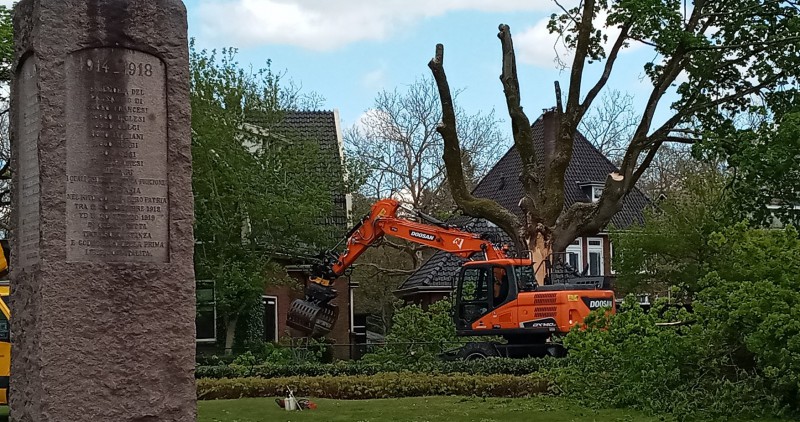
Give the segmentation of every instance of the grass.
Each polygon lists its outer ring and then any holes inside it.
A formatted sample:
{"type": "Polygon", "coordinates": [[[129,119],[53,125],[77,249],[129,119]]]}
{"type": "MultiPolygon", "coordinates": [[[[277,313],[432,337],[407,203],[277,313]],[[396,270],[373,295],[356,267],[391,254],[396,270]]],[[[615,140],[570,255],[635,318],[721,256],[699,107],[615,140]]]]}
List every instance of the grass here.
{"type": "Polygon", "coordinates": [[[198,422],[325,421],[417,421],[465,421],[488,422],[539,420],[557,422],[580,421],[656,421],[661,419],[648,417],[636,411],[612,409],[595,410],[580,406],[566,399],[549,397],[537,397],[524,399],[446,397],[367,400],[342,400],[314,399],[319,408],[312,411],[288,412],[278,407],[272,398],[202,401],[198,402],[198,422]]]}
{"type": "MultiPolygon", "coordinates": [[[[419,422],[450,421],[503,422],[539,420],[553,422],[593,421],[614,422],[633,422],[664,421],[664,418],[648,417],[637,411],[621,409],[592,409],[581,406],[568,399],[541,396],[526,399],[437,397],[367,400],[344,400],[314,399],[319,408],[312,411],[288,412],[278,407],[273,398],[254,398],[250,399],[198,401],[198,422],[239,422],[320,421],[377,422],[400,421],[419,422]]],[[[0,422],[8,422],[8,408],[0,405],[0,422]]],[[[764,419],[760,422],[780,421],[764,419]]]]}

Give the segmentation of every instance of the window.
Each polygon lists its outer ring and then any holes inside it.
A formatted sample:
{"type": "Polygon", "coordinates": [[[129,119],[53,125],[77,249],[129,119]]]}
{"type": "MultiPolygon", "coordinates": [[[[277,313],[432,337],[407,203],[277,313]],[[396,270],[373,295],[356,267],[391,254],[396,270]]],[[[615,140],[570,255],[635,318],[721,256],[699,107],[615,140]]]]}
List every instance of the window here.
{"type": "Polygon", "coordinates": [[[592,194],[591,196],[592,202],[597,202],[600,198],[602,196],[603,190],[603,186],[592,186],[592,191],[591,189],[592,194]]]}
{"type": "Polygon", "coordinates": [[[587,275],[594,276],[600,276],[604,275],[603,254],[603,242],[601,238],[588,238],[588,245],[587,249],[588,255],[589,270],[587,275]]]}
{"type": "Polygon", "coordinates": [[[536,285],[535,277],[532,266],[514,266],[515,275],[516,281],[517,279],[518,290],[522,291],[526,291],[533,290],[536,285]]]}
{"type": "Polygon", "coordinates": [[[480,268],[469,268],[464,271],[464,277],[460,292],[461,296],[461,301],[465,302],[480,301],[488,299],[488,291],[487,287],[488,275],[488,268],[478,267],[480,268]]]}
{"type": "Polygon", "coordinates": [[[472,322],[476,321],[489,311],[489,288],[492,281],[492,275],[489,267],[474,267],[465,269],[463,273],[463,278],[459,286],[458,295],[459,306],[457,312],[457,327],[464,328],[468,327],[472,322]]]}
{"type": "Polygon", "coordinates": [[[277,303],[278,301],[277,297],[271,296],[263,296],[264,312],[264,340],[267,342],[278,342],[278,307],[277,303]]]}
{"type": "Polygon", "coordinates": [[[216,307],[214,281],[198,281],[196,287],[196,301],[197,305],[196,314],[196,341],[199,343],[211,343],[216,342],[216,307]]]}
{"type": "Polygon", "coordinates": [[[572,244],[567,247],[566,252],[566,262],[575,270],[579,272],[583,272],[582,247],[581,238],[575,240],[572,244]]]}

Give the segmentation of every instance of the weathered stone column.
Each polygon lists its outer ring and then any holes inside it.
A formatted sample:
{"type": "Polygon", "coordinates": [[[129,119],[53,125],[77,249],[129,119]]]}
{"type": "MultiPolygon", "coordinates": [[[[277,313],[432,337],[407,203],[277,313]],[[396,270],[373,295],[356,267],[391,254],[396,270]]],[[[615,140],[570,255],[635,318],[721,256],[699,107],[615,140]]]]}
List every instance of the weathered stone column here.
{"type": "Polygon", "coordinates": [[[12,89],[13,250],[11,271],[12,343],[11,414],[14,421],[46,422],[93,421],[195,421],[194,347],[195,331],[188,50],[186,12],[181,0],[22,0],[16,7],[14,16],[16,59],[12,89]]]}

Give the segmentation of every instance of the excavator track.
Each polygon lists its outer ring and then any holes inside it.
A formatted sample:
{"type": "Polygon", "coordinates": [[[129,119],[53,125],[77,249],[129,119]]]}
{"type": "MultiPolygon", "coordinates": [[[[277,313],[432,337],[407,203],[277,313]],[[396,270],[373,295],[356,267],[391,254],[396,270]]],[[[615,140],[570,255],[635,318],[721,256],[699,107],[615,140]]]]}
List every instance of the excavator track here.
{"type": "Polygon", "coordinates": [[[339,311],[337,306],[329,304],[320,305],[306,300],[296,299],[290,306],[287,316],[287,325],[297,330],[310,337],[315,338],[323,337],[331,331],[337,319],[339,311]]]}

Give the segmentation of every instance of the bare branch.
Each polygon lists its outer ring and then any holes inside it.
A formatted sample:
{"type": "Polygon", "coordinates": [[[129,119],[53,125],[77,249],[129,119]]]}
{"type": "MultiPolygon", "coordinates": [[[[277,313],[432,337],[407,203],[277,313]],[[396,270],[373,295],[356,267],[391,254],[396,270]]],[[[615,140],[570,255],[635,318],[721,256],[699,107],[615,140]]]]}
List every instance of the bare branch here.
{"type": "Polygon", "coordinates": [[[664,142],[678,143],[687,144],[693,144],[701,141],[699,140],[701,139],[686,137],[672,136],[668,136],[664,138],[664,142]]]}
{"type": "Polygon", "coordinates": [[[385,275],[410,275],[416,272],[416,269],[404,270],[405,269],[388,268],[382,267],[376,264],[363,261],[356,265],[361,266],[365,266],[370,267],[374,269],[379,273],[385,275]]]}
{"type": "Polygon", "coordinates": [[[586,58],[588,54],[590,45],[590,40],[593,27],[594,5],[596,0],[587,0],[584,6],[577,37],[577,43],[575,49],[575,54],[571,70],[570,81],[567,103],[567,113],[573,110],[576,110],[580,103],[581,86],[586,58]]]}
{"type": "Polygon", "coordinates": [[[430,60],[428,66],[432,71],[439,93],[442,110],[442,122],[437,129],[444,141],[444,152],[443,157],[447,174],[447,178],[454,201],[467,215],[485,218],[497,225],[511,236],[519,250],[523,250],[523,243],[518,232],[520,225],[518,218],[495,201],[474,197],[468,189],[466,185],[462,163],[462,155],[456,128],[456,122],[452,97],[443,64],[444,48],[442,44],[437,44],[434,58],[430,60]]]}
{"type": "Polygon", "coordinates": [[[653,47],[658,47],[658,43],[657,45],[656,43],[636,37],[631,37],[629,38],[633,40],[648,46],[653,47]]]}
{"type": "Polygon", "coordinates": [[[521,105],[521,98],[512,39],[509,26],[500,24],[498,36],[501,42],[502,54],[502,73],[500,77],[504,90],[509,115],[511,119],[512,130],[515,146],[519,153],[522,161],[522,173],[521,177],[525,190],[529,192],[536,185],[537,169],[536,153],[533,144],[533,134],[530,122],[521,105]]]}
{"type": "Polygon", "coordinates": [[[577,20],[572,15],[558,0],[553,0],[556,5],[564,12],[564,14],[570,18],[574,24],[578,24],[577,20]]]}
{"type": "Polygon", "coordinates": [[[639,179],[645,170],[649,167],[662,143],[663,142],[659,141],[653,144],[642,162],[633,174],[633,184],[635,184],[639,179]]]}
{"type": "Polygon", "coordinates": [[[624,44],[631,25],[630,22],[626,22],[621,28],[621,31],[607,58],[602,75],[596,83],[587,94],[581,106],[582,112],[585,113],[600,91],[606,84],[610,76],[616,59],[621,48],[624,44]]]}

